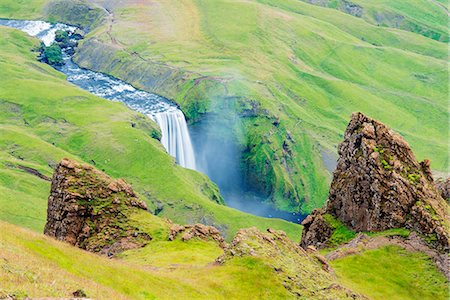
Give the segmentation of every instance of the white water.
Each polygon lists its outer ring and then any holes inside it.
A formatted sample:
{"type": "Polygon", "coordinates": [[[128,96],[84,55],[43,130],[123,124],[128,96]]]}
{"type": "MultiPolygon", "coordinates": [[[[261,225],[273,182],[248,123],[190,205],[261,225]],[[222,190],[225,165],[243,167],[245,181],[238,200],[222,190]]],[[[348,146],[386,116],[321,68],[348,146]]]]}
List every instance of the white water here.
{"type": "Polygon", "coordinates": [[[171,156],[175,157],[178,163],[183,167],[195,170],[196,166],[195,161],[195,157],[189,133],[185,118],[183,114],[180,110],[176,109],[177,110],[169,110],[155,114],[154,117],[161,129],[162,133],[162,137],[161,142],[171,156]]]}
{"type": "MultiPolygon", "coordinates": [[[[188,129],[185,118],[181,110],[168,100],[160,96],[136,89],[130,85],[122,81],[104,74],[95,72],[81,68],[71,61],[71,57],[64,53],[63,57],[66,64],[56,68],[67,75],[67,80],[84,89],[100,97],[110,100],[123,102],[131,108],[148,116],[158,123],[161,128],[162,134],[162,143],[168,153],[175,158],[178,164],[183,167],[196,170],[195,157],[188,129]]],[[[51,24],[47,22],[39,21],[5,20],[0,20],[0,25],[16,28],[21,30],[32,36],[39,38],[46,46],[50,46],[55,40],[55,34],[57,30],[63,30],[71,32],[75,32],[77,28],[63,24],[51,24]]]]}
{"type": "Polygon", "coordinates": [[[35,21],[13,20],[0,20],[0,25],[16,28],[21,30],[32,36],[39,38],[46,46],[50,46],[54,42],[55,38],[55,34],[57,30],[62,30],[66,31],[73,32],[78,28],[61,23],[53,24],[42,21],[35,21]]]}

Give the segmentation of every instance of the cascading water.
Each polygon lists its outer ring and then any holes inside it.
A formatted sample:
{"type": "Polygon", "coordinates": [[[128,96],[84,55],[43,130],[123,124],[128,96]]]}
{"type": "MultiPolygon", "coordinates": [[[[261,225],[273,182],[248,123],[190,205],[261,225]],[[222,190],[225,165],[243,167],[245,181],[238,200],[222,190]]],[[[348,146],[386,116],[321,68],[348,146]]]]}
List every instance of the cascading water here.
{"type": "Polygon", "coordinates": [[[187,125],[183,113],[179,109],[175,110],[169,110],[155,114],[154,118],[160,127],[162,132],[162,137],[161,142],[171,156],[175,157],[178,163],[183,167],[195,170],[196,166],[195,161],[195,157],[187,125]]]}
{"type": "MultiPolygon", "coordinates": [[[[180,166],[191,169],[196,169],[194,152],[185,118],[181,110],[173,103],[167,99],[160,96],[136,89],[132,86],[118,79],[99,73],[81,68],[72,62],[70,54],[63,52],[64,65],[55,68],[67,75],[67,80],[84,89],[96,95],[109,100],[119,101],[124,103],[131,108],[148,116],[158,123],[161,128],[162,134],[162,143],[168,153],[175,158],[180,166]]],[[[64,30],[70,32],[75,32],[77,28],[63,24],[51,24],[47,22],[39,21],[5,20],[0,20],[0,25],[16,28],[40,39],[47,46],[51,45],[55,39],[55,34],[57,30],[64,30]]]]}

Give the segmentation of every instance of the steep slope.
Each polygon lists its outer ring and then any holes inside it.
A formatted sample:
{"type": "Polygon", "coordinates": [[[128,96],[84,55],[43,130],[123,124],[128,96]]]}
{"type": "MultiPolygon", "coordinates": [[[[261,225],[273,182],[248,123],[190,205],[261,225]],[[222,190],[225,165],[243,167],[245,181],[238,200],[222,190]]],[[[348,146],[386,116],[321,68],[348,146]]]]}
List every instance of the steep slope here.
{"type": "MultiPolygon", "coordinates": [[[[335,150],[348,116],[353,111],[362,111],[395,126],[408,139],[420,158],[429,157],[433,160],[433,169],[448,172],[447,148],[440,125],[446,121],[447,76],[446,71],[447,48],[445,44],[411,32],[373,25],[367,20],[337,11],[294,0],[226,1],[151,1],[127,2],[91,0],[82,2],[106,9],[105,23],[89,34],[75,58],[82,66],[112,74],[137,86],[166,96],[177,101],[191,122],[197,121],[203,112],[211,112],[231,120],[227,132],[234,131],[243,153],[242,162],[249,182],[268,195],[279,207],[294,211],[309,211],[325,202],[328,187],[325,163],[332,170],[335,150]],[[317,153],[321,153],[325,161],[318,159],[317,153]],[[230,106],[235,113],[227,115],[230,106]]],[[[418,0],[418,9],[410,9],[408,5],[380,2],[377,9],[390,11],[394,9],[417,20],[426,20],[427,27],[446,28],[446,16],[443,10],[427,8],[418,0]],[[429,9],[437,16],[428,20],[429,9]]],[[[16,10],[15,17],[26,16],[29,9],[24,6],[16,10]]],[[[52,12],[46,11],[44,18],[59,18],[52,12]]],[[[43,2],[33,1],[33,9],[43,7],[43,2]]],[[[59,16],[63,21],[69,17],[59,16]]]]}
{"type": "Polygon", "coordinates": [[[332,157],[346,119],[353,110],[363,111],[397,126],[408,138],[420,157],[430,155],[434,163],[433,168],[446,172],[447,164],[446,144],[440,139],[439,124],[446,121],[445,102],[447,93],[445,63],[446,45],[409,32],[374,26],[352,16],[295,1],[182,1],[143,1],[134,4],[99,1],[110,13],[109,23],[93,32],[79,50],[76,60],[82,65],[116,75],[146,89],[158,92],[176,100],[191,121],[196,121],[203,112],[226,114],[225,108],[233,107],[241,122],[231,124],[243,151],[243,161],[249,182],[268,194],[279,207],[290,210],[310,210],[326,199],[327,184],[324,163],[315,155],[319,152],[332,157]],[[403,116],[401,123],[396,119],[399,114],[403,116]]]}
{"type": "Polygon", "coordinates": [[[37,45],[37,41],[16,30],[0,28],[0,67],[2,71],[0,75],[0,157],[2,167],[0,171],[0,219],[40,231],[45,226],[47,194],[51,184],[46,178],[50,177],[54,167],[64,157],[72,158],[92,164],[114,177],[121,177],[134,186],[148,204],[149,209],[182,224],[201,222],[215,225],[230,238],[241,227],[254,226],[263,229],[269,226],[285,230],[293,239],[298,234],[300,226],[280,220],[273,220],[254,217],[215,203],[212,199],[220,199],[217,187],[201,174],[178,167],[159,142],[151,136],[159,129],[151,120],[128,109],[123,105],[98,98],[65,82],[64,76],[47,65],[37,62],[32,49],[37,45]]]}
{"type": "Polygon", "coordinates": [[[448,215],[448,204],[441,196],[434,184],[428,160],[418,163],[414,155],[406,141],[383,124],[360,113],[354,113],[344,136],[344,140],[339,147],[340,155],[336,169],[333,174],[328,201],[323,209],[315,211],[303,221],[302,246],[313,245],[317,247],[325,247],[336,229],[329,220],[335,218],[353,231],[381,231],[396,228],[406,228],[420,233],[430,246],[444,252],[449,250],[449,237],[450,219],[448,215]]]}
{"type": "Polygon", "coordinates": [[[448,9],[445,5],[445,1],[441,2],[433,0],[429,1],[424,0],[402,1],[378,1],[356,0],[349,1],[347,0],[302,0],[309,3],[336,9],[353,16],[362,18],[370,23],[378,26],[398,28],[417,33],[438,41],[448,42],[448,31],[444,24],[449,13],[448,9]]]}
{"type": "MultiPolygon", "coordinates": [[[[190,299],[249,299],[258,296],[262,299],[289,299],[294,298],[277,278],[277,272],[272,266],[281,266],[282,275],[301,267],[290,264],[292,257],[287,256],[285,261],[272,257],[269,263],[265,265],[266,253],[271,253],[281,246],[272,247],[270,241],[257,238],[266,235],[272,240],[276,235],[248,231],[241,240],[257,250],[256,255],[230,258],[224,265],[210,265],[216,258],[223,255],[223,251],[215,243],[196,240],[184,242],[180,240],[167,241],[168,229],[153,231],[154,240],[145,247],[124,252],[119,259],[109,259],[90,253],[28,230],[0,221],[0,277],[1,281],[0,297],[13,296],[19,299],[27,297],[35,298],[48,297],[72,297],[75,291],[81,290],[89,297],[99,299],[185,299],[188,294],[190,299]],[[287,269],[282,266],[287,262],[287,269]]],[[[446,299],[446,281],[425,257],[407,252],[399,252],[395,249],[372,251],[362,256],[354,256],[331,262],[340,280],[353,289],[363,293],[370,292],[371,299],[446,299]],[[391,270],[400,270],[400,274],[391,270]]],[[[301,274],[306,274],[318,267],[317,271],[322,279],[329,277],[314,261],[306,265],[301,274]]],[[[156,216],[154,220],[146,220],[154,229],[165,227],[164,222],[158,223],[156,216]]],[[[345,292],[336,290],[338,284],[326,290],[330,296],[345,292]]],[[[309,289],[320,285],[314,282],[313,278],[303,278],[308,284],[309,289]]],[[[296,262],[305,260],[300,255],[296,262]]],[[[281,240],[275,240],[277,245],[281,240]]]]}
{"type": "MultiPolygon", "coordinates": [[[[187,255],[188,269],[181,267],[175,268],[168,264],[166,268],[156,267],[148,267],[115,259],[104,258],[37,234],[0,221],[0,227],[2,231],[0,247],[1,261],[0,276],[1,280],[0,296],[13,295],[20,299],[27,297],[37,298],[42,297],[73,297],[72,293],[80,289],[89,297],[100,299],[185,299],[188,294],[190,299],[214,298],[219,299],[232,298],[239,299],[252,297],[265,290],[265,299],[286,299],[290,295],[273,276],[273,271],[256,260],[237,262],[224,267],[210,266],[189,258],[200,252],[213,262],[215,257],[220,254],[216,246],[203,242],[194,241],[186,242],[169,242],[172,254],[187,255]],[[180,253],[181,243],[186,246],[185,251],[180,253]],[[248,268],[247,263],[254,267],[248,268]]],[[[172,263],[176,264],[178,260],[174,259],[172,263]]]]}
{"type": "MultiPolygon", "coordinates": [[[[111,257],[142,263],[128,266],[135,275],[129,279],[127,274],[116,274],[103,283],[105,272],[114,272],[120,265],[117,259],[106,262],[100,259],[92,267],[104,265],[94,276],[91,269],[84,269],[78,276],[101,282],[102,287],[133,298],[172,298],[181,299],[203,298],[231,298],[239,299],[253,297],[261,299],[310,297],[316,295],[324,299],[355,299],[361,297],[338,285],[332,275],[323,270],[321,264],[310,256],[283,232],[270,229],[268,234],[263,234],[255,228],[240,231],[229,247],[215,228],[199,224],[192,226],[180,226],[150,214],[130,185],[120,179],[114,180],[91,166],[64,158],[57,167],[52,179],[52,189],[49,197],[48,216],[44,233],[74,246],[111,257]],[[222,274],[216,279],[203,280],[204,276],[222,274]],[[161,255],[160,246],[164,249],[164,259],[160,260],[161,255]],[[142,280],[148,282],[143,286],[136,285],[142,280]],[[126,286],[136,286],[134,290],[126,290],[126,286]],[[170,276],[163,271],[168,266],[170,276]],[[117,284],[122,278],[123,284],[117,284]]],[[[41,243],[34,241],[33,246],[40,244],[39,249],[54,262],[75,251],[67,247],[59,255],[41,243]]],[[[101,294],[94,294],[79,280],[78,293],[104,298],[101,294]]],[[[77,255],[78,267],[91,262],[88,254],[77,255]]],[[[17,268],[19,263],[5,259],[5,269],[17,268]]],[[[25,284],[14,287],[21,288],[21,295],[28,295],[30,288],[25,284]]],[[[47,297],[54,294],[40,290],[31,295],[36,297],[38,292],[47,297]]],[[[0,244],[11,245],[11,239],[8,235],[0,244]]],[[[39,276],[29,269],[28,274],[34,278],[39,276]]],[[[0,247],[0,253],[5,252],[9,259],[10,253],[0,247]]],[[[14,277],[10,275],[7,279],[8,287],[14,277]]],[[[37,258],[28,253],[27,259],[37,258]]],[[[5,293],[11,295],[8,288],[5,293]]]]}

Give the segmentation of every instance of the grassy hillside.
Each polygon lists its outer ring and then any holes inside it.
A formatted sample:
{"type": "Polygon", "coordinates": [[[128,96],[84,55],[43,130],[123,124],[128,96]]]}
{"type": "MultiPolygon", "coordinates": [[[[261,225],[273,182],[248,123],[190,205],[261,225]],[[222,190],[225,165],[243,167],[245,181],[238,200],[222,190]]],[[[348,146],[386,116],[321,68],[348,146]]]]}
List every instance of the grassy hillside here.
{"type": "Polygon", "coordinates": [[[153,210],[158,206],[161,216],[166,216],[179,223],[203,222],[215,225],[230,237],[241,227],[256,226],[263,230],[272,227],[285,230],[293,239],[298,240],[300,236],[300,226],[283,221],[254,217],[215,203],[212,199],[220,199],[217,188],[203,175],[177,166],[158,141],[152,138],[152,132],[158,130],[156,125],[146,117],[133,112],[123,105],[95,97],[65,81],[64,76],[47,65],[36,61],[36,54],[30,51],[38,42],[17,30],[0,28],[0,66],[2,70],[0,77],[0,219],[42,232],[46,216],[47,199],[51,183],[28,172],[23,168],[31,168],[48,177],[52,175],[52,167],[64,157],[72,158],[92,164],[115,178],[123,177],[143,196],[153,210]]]}
{"type": "Polygon", "coordinates": [[[380,0],[376,1],[360,0],[345,1],[343,0],[327,0],[323,1],[311,0],[302,0],[308,3],[334,8],[357,17],[361,17],[370,23],[375,25],[388,27],[399,28],[420,34],[435,40],[444,42],[448,42],[448,31],[446,26],[448,13],[448,8],[445,1],[430,0],[396,1],[380,0]]]}
{"type": "Polygon", "coordinates": [[[390,299],[394,300],[401,299],[448,299],[448,283],[444,275],[437,270],[433,263],[425,254],[418,252],[412,253],[396,246],[386,246],[381,248],[373,250],[368,250],[360,254],[348,256],[331,262],[332,267],[335,269],[338,278],[350,288],[356,291],[363,292],[371,299],[390,299]]]}
{"type": "Polygon", "coordinates": [[[177,241],[170,245],[172,253],[181,255],[171,259],[171,264],[186,261],[182,254],[188,254],[187,262],[190,269],[182,266],[175,267],[160,261],[165,267],[146,267],[134,263],[100,257],[65,244],[0,221],[0,228],[2,232],[0,239],[0,280],[0,297],[7,295],[15,295],[20,299],[27,297],[72,297],[72,293],[79,289],[83,290],[88,297],[99,299],[186,299],[186,294],[191,299],[226,299],[243,299],[259,295],[263,299],[285,299],[290,296],[273,275],[273,271],[257,259],[238,260],[223,267],[208,265],[203,261],[213,262],[220,252],[219,246],[200,241],[184,242],[181,247],[186,247],[186,251],[177,250],[177,241]],[[190,254],[203,253],[202,261],[196,261],[194,256],[190,260],[190,254]]]}
{"type": "MultiPolygon", "coordinates": [[[[153,228],[155,240],[144,248],[127,251],[118,259],[107,259],[29,231],[0,221],[0,297],[13,294],[19,299],[27,297],[71,297],[73,292],[80,289],[89,297],[100,299],[186,299],[186,294],[191,299],[246,299],[258,297],[258,299],[288,299],[292,297],[278,280],[274,270],[257,257],[234,258],[222,266],[210,264],[222,251],[215,243],[196,240],[185,242],[177,240],[170,242],[164,240],[164,224],[155,217],[146,219],[149,228],[153,228]]],[[[361,255],[351,256],[332,262],[339,280],[354,291],[361,292],[374,299],[446,299],[446,281],[425,256],[390,247],[367,251],[361,255]]]]}
{"type": "Polygon", "coordinates": [[[199,112],[215,111],[220,113],[223,107],[234,105],[242,118],[236,132],[243,132],[241,139],[249,179],[271,194],[276,204],[286,209],[296,210],[300,207],[307,211],[323,202],[326,197],[327,182],[320,152],[334,153],[351,112],[361,111],[388,124],[404,135],[420,158],[431,158],[434,170],[448,171],[447,145],[442,137],[448,133],[440,128],[448,116],[446,102],[447,98],[446,45],[411,32],[372,25],[364,20],[332,9],[323,8],[297,1],[199,1],[190,1],[142,1],[136,4],[116,5],[108,2],[114,22],[95,31],[80,49],[76,60],[85,66],[102,70],[128,80],[139,86],[169,96],[180,103],[187,116],[194,120],[199,112]],[[163,77],[162,81],[149,80],[159,75],[163,77]]]}
{"type": "MultiPolygon", "coordinates": [[[[361,111],[387,124],[402,134],[411,145],[419,159],[431,158],[433,170],[448,172],[448,160],[446,138],[447,130],[441,128],[448,116],[447,103],[447,44],[407,31],[373,24],[372,11],[399,12],[414,24],[422,24],[440,33],[446,26],[446,12],[428,1],[416,0],[413,6],[385,1],[354,1],[364,6],[369,17],[359,18],[332,8],[326,8],[295,0],[211,1],[200,0],[119,2],[90,0],[91,5],[107,8],[110,14],[105,17],[104,25],[91,32],[76,56],[77,62],[86,67],[112,74],[147,90],[159,93],[177,101],[193,123],[201,114],[209,111],[220,113],[232,106],[240,117],[234,128],[242,147],[244,168],[247,172],[247,179],[269,194],[278,206],[285,209],[309,211],[323,203],[327,195],[328,177],[321,156],[335,156],[336,148],[352,111],[361,111]]],[[[26,17],[29,8],[23,5],[22,11],[16,10],[15,17],[26,17]]],[[[42,18],[58,19],[54,12],[42,18]]],[[[34,0],[31,5],[37,9],[42,3],[34,0]]],[[[3,12],[0,16],[12,16],[3,12]]]]}

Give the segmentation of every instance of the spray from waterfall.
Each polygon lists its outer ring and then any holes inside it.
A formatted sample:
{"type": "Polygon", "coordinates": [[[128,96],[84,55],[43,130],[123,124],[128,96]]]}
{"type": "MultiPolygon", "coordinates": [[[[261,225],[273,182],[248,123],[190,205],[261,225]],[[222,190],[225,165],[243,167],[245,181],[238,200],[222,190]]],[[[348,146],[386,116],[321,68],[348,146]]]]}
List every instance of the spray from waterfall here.
{"type": "Polygon", "coordinates": [[[177,110],[169,110],[157,113],[154,117],[161,129],[162,135],[161,142],[169,154],[174,157],[180,166],[195,170],[196,168],[195,157],[188,129],[184,115],[180,110],[176,109],[177,110]]]}

